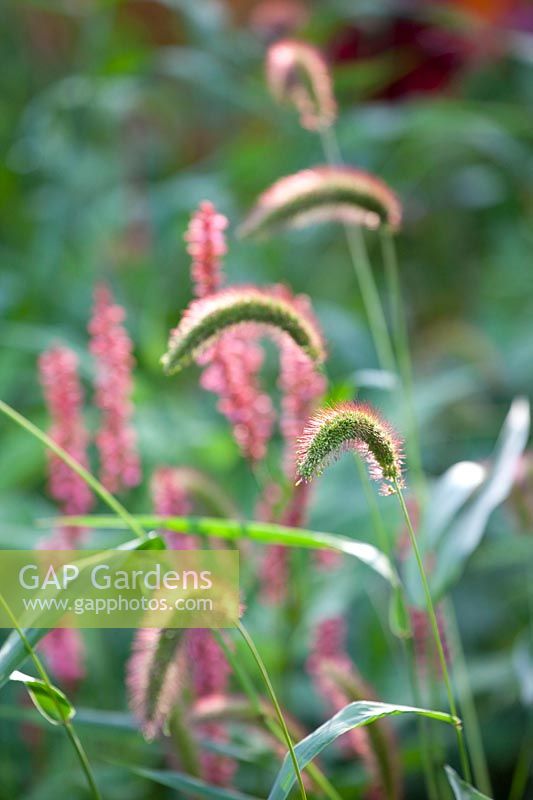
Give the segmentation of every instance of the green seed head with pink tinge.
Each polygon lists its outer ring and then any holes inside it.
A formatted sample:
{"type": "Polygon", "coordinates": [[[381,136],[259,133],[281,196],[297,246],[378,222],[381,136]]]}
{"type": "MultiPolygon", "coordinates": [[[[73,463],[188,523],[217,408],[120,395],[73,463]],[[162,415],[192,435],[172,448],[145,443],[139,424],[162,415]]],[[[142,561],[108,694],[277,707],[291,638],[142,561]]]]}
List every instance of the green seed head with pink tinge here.
{"type": "Polygon", "coordinates": [[[373,408],[365,404],[353,403],[342,403],[321,409],[311,417],[299,441],[298,458],[298,474],[302,480],[309,481],[322,473],[328,464],[346,450],[353,450],[363,457],[367,463],[370,475],[375,480],[382,481],[382,492],[387,493],[393,490],[395,484],[402,485],[402,458],[401,441],[392,429],[373,408]]]}

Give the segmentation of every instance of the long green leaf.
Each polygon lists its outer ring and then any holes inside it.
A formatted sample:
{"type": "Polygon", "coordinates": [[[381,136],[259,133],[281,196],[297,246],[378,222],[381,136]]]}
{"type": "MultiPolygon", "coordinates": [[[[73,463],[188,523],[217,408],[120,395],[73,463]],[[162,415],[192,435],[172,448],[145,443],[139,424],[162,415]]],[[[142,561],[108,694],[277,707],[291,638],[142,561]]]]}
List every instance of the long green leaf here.
{"type": "MultiPolygon", "coordinates": [[[[512,486],[517,464],[527,443],[530,424],[529,402],[524,398],[517,398],[512,404],[503,426],[490,467],[485,470],[478,465],[467,462],[455,465],[437,483],[428,504],[428,519],[422,523],[421,541],[435,553],[436,563],[431,579],[433,599],[438,601],[461,575],[469,558],[481,542],[491,514],[508,496],[512,486]]],[[[406,584],[414,604],[421,606],[424,602],[413,556],[406,565],[406,584]]]]}
{"type": "Polygon", "coordinates": [[[211,785],[182,773],[131,767],[127,766],[129,770],[139,776],[159,784],[176,790],[182,793],[184,797],[191,797],[193,796],[205,798],[209,800],[259,800],[252,796],[240,792],[211,785]]]}
{"type": "Polygon", "coordinates": [[[451,767],[447,765],[445,769],[448,780],[454,794],[455,800],[491,800],[488,796],[480,792],[460,778],[456,772],[451,767]]]}
{"type": "MultiPolygon", "coordinates": [[[[454,725],[459,725],[461,721],[447,713],[407,706],[365,701],[350,703],[334,716],[295,746],[295,750],[299,765],[302,769],[323,750],[340,736],[355,728],[363,727],[385,717],[407,714],[414,714],[454,725]]],[[[294,769],[290,758],[286,755],[284,761],[267,800],[285,800],[288,796],[295,781],[294,769]]]]}
{"type": "MultiPolygon", "coordinates": [[[[161,528],[205,536],[232,540],[247,539],[267,544],[279,544],[290,547],[299,547],[309,549],[324,549],[333,550],[356,558],[370,567],[388,581],[393,588],[399,585],[398,574],[388,558],[379,550],[371,544],[338,535],[252,521],[243,521],[202,517],[172,517],[148,515],[136,515],[134,520],[146,529],[161,528]]],[[[120,530],[125,528],[124,522],[116,517],[101,515],[79,517],[62,517],[52,522],[56,524],[120,530]]]]}
{"type": "MultiPolygon", "coordinates": [[[[0,688],[6,684],[10,678],[12,672],[17,669],[28,658],[28,653],[23,642],[17,632],[13,631],[8,636],[0,648],[0,688]]],[[[117,549],[131,550],[138,549],[161,549],[165,547],[164,539],[150,532],[141,538],[132,540],[120,545],[117,549]]],[[[45,628],[29,628],[24,630],[25,635],[31,645],[35,646],[49,631],[45,628]]]]}
{"type": "Polygon", "coordinates": [[[52,685],[51,690],[47,686],[44,681],[18,671],[14,671],[10,676],[10,681],[19,682],[24,684],[32,701],[39,712],[51,725],[62,725],[66,721],[74,718],[75,710],[62,691],[52,685]]]}

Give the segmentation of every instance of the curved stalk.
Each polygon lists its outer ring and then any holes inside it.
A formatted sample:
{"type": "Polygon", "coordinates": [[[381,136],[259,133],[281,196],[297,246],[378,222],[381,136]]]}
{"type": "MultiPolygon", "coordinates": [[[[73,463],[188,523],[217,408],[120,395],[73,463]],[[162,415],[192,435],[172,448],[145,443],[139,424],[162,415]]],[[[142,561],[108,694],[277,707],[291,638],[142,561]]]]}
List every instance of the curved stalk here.
{"type": "MultiPolygon", "coordinates": [[[[358,283],[375,348],[381,368],[394,373],[396,369],[395,358],[385,316],[371,267],[362,229],[358,226],[353,227],[343,223],[345,233],[353,269],[358,283]]],[[[322,145],[327,162],[331,165],[342,164],[342,158],[333,128],[327,128],[320,131],[322,145]]]]}
{"type": "Polygon", "coordinates": [[[416,480],[419,496],[424,500],[425,481],[423,472],[417,415],[415,409],[412,362],[410,354],[408,330],[401,290],[399,277],[398,264],[394,239],[391,232],[386,229],[379,233],[391,307],[392,331],[392,336],[396,349],[396,358],[403,387],[408,431],[406,438],[406,446],[408,461],[412,467],[416,480]]]}
{"type": "MultiPolygon", "coordinates": [[[[430,589],[423,562],[409,514],[402,492],[397,480],[395,480],[395,488],[407,527],[412,548],[415,556],[424,593],[429,620],[446,690],[450,712],[454,717],[458,717],[457,709],[443,645],[430,589]]],[[[472,782],[471,771],[462,729],[458,724],[455,728],[462,769],[465,780],[470,783],[472,782]]]]}
{"type": "Polygon", "coordinates": [[[300,768],[297,759],[292,740],[267,671],[253,640],[246,629],[243,624],[239,621],[237,627],[248,648],[252,655],[261,674],[269,695],[272,702],[287,745],[294,768],[298,783],[302,800],[307,800],[307,797],[300,768]]]}
{"type": "MultiPolygon", "coordinates": [[[[234,672],[251,704],[254,711],[263,722],[275,739],[281,743],[286,745],[286,738],[276,719],[272,719],[273,710],[265,707],[255,689],[251,681],[233,652],[229,647],[220,631],[214,630],[212,632],[224,653],[227,660],[234,672]]],[[[310,762],[306,767],[307,772],[315,784],[329,800],[342,800],[340,795],[321,770],[314,762],[310,762]]]]}

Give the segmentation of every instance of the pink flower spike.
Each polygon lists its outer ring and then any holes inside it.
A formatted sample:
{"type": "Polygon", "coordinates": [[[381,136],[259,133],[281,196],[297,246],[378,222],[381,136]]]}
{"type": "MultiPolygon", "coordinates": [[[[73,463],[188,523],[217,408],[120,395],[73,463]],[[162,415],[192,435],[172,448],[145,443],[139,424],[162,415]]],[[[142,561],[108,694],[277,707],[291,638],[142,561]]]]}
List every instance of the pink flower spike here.
{"type": "MultiPolygon", "coordinates": [[[[214,638],[211,631],[206,629],[198,629],[187,631],[187,652],[192,678],[194,692],[197,699],[224,696],[227,692],[230,672],[230,668],[222,650],[214,638]]],[[[216,753],[204,752],[201,757],[202,765],[202,773],[205,780],[216,785],[226,786],[230,784],[237,767],[236,763],[231,759],[216,753]]],[[[210,722],[199,726],[199,733],[206,738],[219,742],[228,741],[228,736],[223,726],[216,722],[210,722]]]]}
{"type": "MultiPolygon", "coordinates": [[[[186,516],[192,512],[192,504],[181,479],[180,470],[169,467],[161,467],[155,471],[151,483],[151,491],[155,513],[159,516],[186,516]]],[[[196,545],[196,537],[169,530],[164,532],[168,546],[172,549],[194,549],[196,545]]]]}
{"type": "MultiPolygon", "coordinates": [[[[51,438],[83,466],[88,468],[87,447],[89,437],[83,421],[83,394],[78,375],[78,360],[74,352],[65,347],[57,346],[43,353],[39,360],[40,379],[51,418],[51,426],[49,431],[51,438]]],[[[48,455],[49,493],[59,505],[62,513],[72,515],[82,515],[88,513],[93,504],[93,496],[86,483],[59,458],[52,453],[48,455]]],[[[80,529],[69,529],[72,542],[80,537],[80,529]]]]}
{"type": "Polygon", "coordinates": [[[57,680],[73,690],[86,676],[85,662],[85,651],[80,631],[76,629],[56,628],[48,633],[42,641],[41,648],[52,673],[57,680]]]}
{"type": "Polygon", "coordinates": [[[100,284],[95,291],[95,301],[92,318],[89,324],[89,331],[91,336],[90,351],[96,362],[96,380],[95,403],[101,412],[101,424],[96,440],[100,456],[100,475],[102,482],[110,492],[117,492],[137,485],[142,478],[136,443],[136,434],[131,426],[132,408],[131,402],[133,358],[131,340],[123,325],[125,310],[115,303],[108,287],[100,284]]]}
{"type": "MultiPolygon", "coordinates": [[[[40,647],[55,678],[64,683],[72,690],[86,677],[85,661],[85,647],[80,631],[76,629],[64,629],[58,628],[50,631],[40,643],[40,647]]],[[[73,531],[78,529],[60,528],[53,532],[51,536],[41,539],[37,544],[36,549],[49,551],[70,549],[74,546],[73,531]]]]}
{"type": "Polygon", "coordinates": [[[226,217],[218,213],[212,203],[205,201],[200,204],[197,211],[193,214],[184,238],[188,244],[187,251],[193,260],[191,270],[195,293],[197,297],[204,297],[220,289],[222,284],[221,257],[226,254],[227,250],[224,232],[229,222],[226,217]]]}
{"type": "Polygon", "coordinates": [[[264,458],[271,435],[274,421],[274,410],[269,396],[261,390],[258,375],[263,359],[263,350],[256,340],[258,335],[251,330],[246,334],[236,331],[227,332],[201,359],[205,366],[201,379],[201,387],[219,396],[218,409],[232,425],[234,437],[244,457],[254,463],[258,463],[264,458]]]}

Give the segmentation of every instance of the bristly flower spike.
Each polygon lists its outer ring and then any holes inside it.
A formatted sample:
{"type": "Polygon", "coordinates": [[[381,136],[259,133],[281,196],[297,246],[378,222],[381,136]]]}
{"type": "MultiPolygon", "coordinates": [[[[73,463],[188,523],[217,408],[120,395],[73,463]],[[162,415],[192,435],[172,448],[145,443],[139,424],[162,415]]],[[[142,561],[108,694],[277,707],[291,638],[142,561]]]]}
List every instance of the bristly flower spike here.
{"type": "Polygon", "coordinates": [[[322,130],[332,125],[336,118],[337,110],[329,68],[321,52],[307,43],[286,39],[274,43],[268,50],[266,62],[266,74],[268,86],[274,97],[279,103],[291,103],[299,112],[301,126],[309,131],[322,130]]]}
{"type": "Polygon", "coordinates": [[[228,219],[217,211],[210,201],[203,201],[192,216],[187,231],[184,237],[187,244],[187,251],[192,258],[191,273],[196,297],[203,297],[213,293],[221,288],[223,277],[221,263],[222,256],[226,255],[227,249],[224,232],[228,225],[228,219]]]}
{"type": "Polygon", "coordinates": [[[174,374],[190,363],[204,352],[221,337],[225,331],[238,329],[251,322],[254,329],[262,329],[279,334],[287,334],[315,363],[321,363],[325,357],[324,345],[320,334],[292,303],[263,290],[253,287],[246,287],[237,289],[228,289],[193,302],[185,312],[179,325],[171,334],[167,353],[161,359],[166,374],[174,374]]]}
{"type": "Polygon", "coordinates": [[[374,230],[384,225],[394,232],[401,228],[402,210],[400,202],[394,192],[379,178],[362,170],[347,166],[331,166],[321,165],[281,178],[260,195],[256,203],[240,228],[240,236],[272,233],[283,228],[301,228],[315,224],[336,221],[351,225],[359,225],[374,230]]]}
{"type": "Polygon", "coordinates": [[[402,486],[402,456],[401,441],[389,424],[385,422],[373,408],[365,404],[348,402],[321,409],[311,417],[299,442],[298,459],[298,472],[301,480],[308,481],[321,474],[327,465],[344,450],[354,450],[366,460],[371,477],[375,480],[382,481],[382,491],[387,494],[393,492],[395,485],[402,486]]]}

